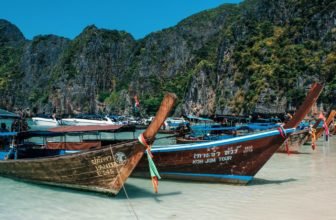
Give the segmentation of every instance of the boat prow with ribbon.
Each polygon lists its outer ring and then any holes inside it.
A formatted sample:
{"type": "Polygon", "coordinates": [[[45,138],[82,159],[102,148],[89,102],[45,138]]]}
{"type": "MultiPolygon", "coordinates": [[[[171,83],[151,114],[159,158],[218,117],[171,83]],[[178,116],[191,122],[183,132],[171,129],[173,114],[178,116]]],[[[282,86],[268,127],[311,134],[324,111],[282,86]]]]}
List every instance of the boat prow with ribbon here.
{"type": "MultiPolygon", "coordinates": [[[[279,129],[227,139],[209,142],[200,143],[160,146],[153,146],[151,153],[162,178],[180,179],[213,182],[219,182],[245,184],[252,180],[254,176],[293,132],[309,111],[311,107],[316,101],[322,89],[322,85],[318,84],[314,84],[308,94],[304,102],[291,120],[279,129]]],[[[145,156],[133,172],[134,176],[138,176],[142,177],[147,175],[148,162],[145,156]]]]}
{"type": "MultiPolygon", "coordinates": [[[[130,141],[125,143],[107,146],[102,148],[78,152],[72,154],[22,159],[15,157],[14,158],[0,161],[0,175],[3,176],[38,183],[85,190],[100,192],[116,195],[119,191],[145,152],[146,148],[140,141],[130,141]]],[[[165,97],[155,118],[145,131],[142,136],[149,144],[153,141],[156,134],[162,124],[173,106],[176,98],[175,94],[167,94],[165,97]]],[[[15,155],[15,146],[12,145],[11,152],[15,155]]]]}
{"type": "Polygon", "coordinates": [[[335,110],[332,110],[329,114],[328,118],[326,119],[322,113],[320,114],[319,119],[320,119],[324,122],[323,123],[322,127],[317,128],[316,131],[316,139],[319,139],[323,134],[324,133],[327,139],[331,130],[329,129],[333,124],[335,120],[336,112],[335,110]]]}
{"type": "Polygon", "coordinates": [[[329,127],[332,123],[336,114],[336,110],[332,110],[329,115],[327,119],[322,115],[324,114],[320,114],[319,118],[316,120],[315,124],[306,129],[296,131],[292,134],[290,136],[283,145],[279,148],[277,152],[286,153],[290,154],[291,153],[299,153],[302,145],[308,142],[310,142],[311,146],[314,151],[317,146],[316,145],[317,140],[325,133],[326,138],[328,138],[329,134],[329,127]],[[321,125],[322,122],[322,127],[321,125]]]}
{"type": "Polygon", "coordinates": [[[305,143],[311,138],[313,140],[312,144],[312,148],[315,149],[315,147],[316,135],[315,135],[317,127],[318,127],[321,121],[322,120],[317,120],[315,124],[314,125],[309,127],[302,130],[297,130],[289,136],[289,138],[281,145],[277,151],[277,152],[290,154],[291,153],[299,153],[301,146],[305,143]]]}

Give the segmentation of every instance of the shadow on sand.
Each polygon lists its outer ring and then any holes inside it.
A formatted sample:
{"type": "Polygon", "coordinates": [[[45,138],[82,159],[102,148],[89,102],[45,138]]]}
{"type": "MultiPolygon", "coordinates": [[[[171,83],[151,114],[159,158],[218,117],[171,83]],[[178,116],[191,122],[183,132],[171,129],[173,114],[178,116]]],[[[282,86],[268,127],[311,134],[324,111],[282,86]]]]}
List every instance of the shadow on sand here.
{"type": "Polygon", "coordinates": [[[270,180],[258,178],[254,178],[248,185],[249,186],[258,185],[275,184],[280,184],[290,182],[297,181],[297,179],[292,178],[281,180],[270,180]]]}
{"type": "MultiPolygon", "coordinates": [[[[159,202],[162,201],[158,198],[168,196],[173,196],[181,194],[181,191],[177,191],[166,193],[160,193],[160,188],[158,193],[154,193],[153,190],[147,190],[128,183],[126,183],[125,186],[126,191],[129,198],[152,198],[159,202]]],[[[116,197],[116,199],[127,199],[124,189],[121,189],[119,193],[116,197]]]]}
{"type": "Polygon", "coordinates": [[[27,181],[18,180],[16,179],[12,179],[15,181],[25,184],[30,185],[33,187],[43,188],[46,190],[57,192],[62,192],[81,195],[85,195],[92,196],[109,199],[113,198],[116,199],[148,198],[153,198],[159,202],[160,202],[159,198],[165,196],[172,196],[177,195],[182,193],[179,191],[172,192],[166,193],[160,193],[160,189],[159,188],[159,193],[155,193],[152,191],[141,188],[131,184],[127,183],[124,185],[126,190],[127,196],[126,195],[124,189],[122,188],[116,196],[111,194],[95,192],[86,190],[76,189],[67,188],[59,186],[47,185],[44,184],[27,181]]]}
{"type": "MultiPolygon", "coordinates": [[[[289,156],[292,155],[310,155],[313,153],[307,152],[291,152],[290,151],[289,156]]],[[[280,151],[282,152],[277,152],[275,153],[282,154],[288,154],[288,153],[284,151],[285,152],[280,151]]]]}

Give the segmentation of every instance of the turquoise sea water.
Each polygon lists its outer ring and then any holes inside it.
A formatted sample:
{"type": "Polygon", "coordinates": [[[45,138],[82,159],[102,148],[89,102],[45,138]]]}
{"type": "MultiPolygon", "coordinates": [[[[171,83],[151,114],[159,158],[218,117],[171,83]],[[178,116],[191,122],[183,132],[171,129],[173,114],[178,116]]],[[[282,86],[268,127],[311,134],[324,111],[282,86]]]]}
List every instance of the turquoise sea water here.
{"type": "Polygon", "coordinates": [[[99,220],[112,219],[256,219],[315,219],[335,219],[336,213],[336,190],[334,186],[336,182],[336,137],[332,137],[328,142],[319,141],[317,149],[313,151],[310,146],[306,145],[302,148],[302,154],[275,154],[258,173],[253,181],[246,186],[227,185],[164,180],[159,181],[159,194],[154,194],[150,179],[129,178],[125,186],[126,194],[123,190],[115,197],[110,197],[100,194],[27,183],[0,177],[0,219],[33,220],[60,219],[64,220],[77,219],[95,219],[99,220]]]}

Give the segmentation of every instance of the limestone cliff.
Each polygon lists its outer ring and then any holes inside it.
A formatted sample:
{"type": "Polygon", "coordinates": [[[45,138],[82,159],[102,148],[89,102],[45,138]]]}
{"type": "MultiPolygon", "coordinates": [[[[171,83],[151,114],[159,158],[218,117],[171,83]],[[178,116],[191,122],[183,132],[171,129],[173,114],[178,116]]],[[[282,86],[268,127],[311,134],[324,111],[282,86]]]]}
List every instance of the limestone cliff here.
{"type": "Polygon", "coordinates": [[[9,109],[16,107],[29,108],[37,112],[55,112],[62,114],[81,112],[109,112],[132,114],[133,108],[133,95],[139,95],[142,114],[153,114],[166,90],[177,93],[179,99],[175,114],[183,114],[188,113],[210,115],[217,114],[248,114],[253,112],[272,113],[282,113],[298,105],[304,96],[309,85],[314,81],[325,83],[325,89],[319,101],[325,103],[326,111],[335,105],[336,87],[336,1],[326,0],[247,0],[240,4],[226,4],[214,9],[201,12],[183,20],[175,26],[149,35],[137,41],[128,33],[120,31],[100,29],[92,25],[85,28],[81,34],[72,40],[56,36],[38,36],[30,41],[26,40],[18,28],[7,21],[0,19],[0,106],[9,109]]]}

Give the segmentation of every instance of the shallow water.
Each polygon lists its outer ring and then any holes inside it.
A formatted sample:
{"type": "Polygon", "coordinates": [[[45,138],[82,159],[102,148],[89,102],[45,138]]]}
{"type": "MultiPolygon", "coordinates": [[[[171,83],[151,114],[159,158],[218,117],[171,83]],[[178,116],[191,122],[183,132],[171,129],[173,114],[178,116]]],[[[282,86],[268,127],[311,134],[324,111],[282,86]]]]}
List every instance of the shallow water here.
{"type": "Polygon", "coordinates": [[[0,219],[33,220],[60,219],[64,220],[77,219],[85,220],[94,219],[98,220],[113,219],[229,219],[270,219],[274,220],[281,219],[336,219],[336,190],[334,186],[336,182],[336,136],[328,142],[324,143],[320,141],[316,150],[312,151],[309,145],[302,146],[302,154],[275,154],[258,173],[253,181],[247,186],[216,184],[161,180],[158,194],[153,193],[152,185],[150,179],[129,178],[125,186],[128,198],[123,190],[115,197],[110,197],[95,193],[84,192],[21,182],[0,177],[0,219]]]}

